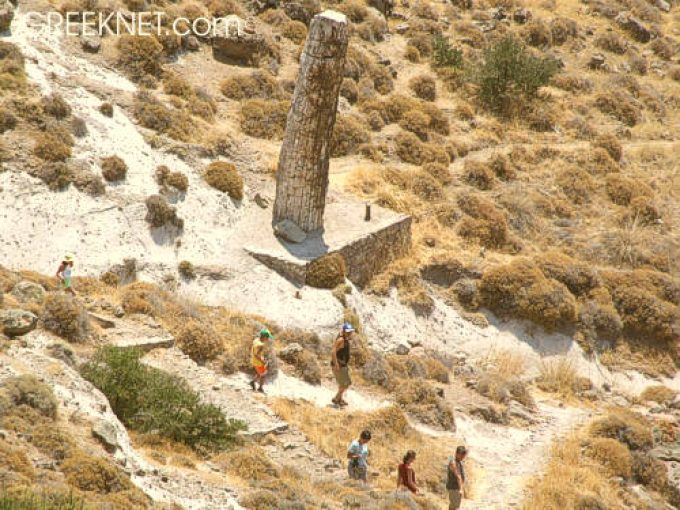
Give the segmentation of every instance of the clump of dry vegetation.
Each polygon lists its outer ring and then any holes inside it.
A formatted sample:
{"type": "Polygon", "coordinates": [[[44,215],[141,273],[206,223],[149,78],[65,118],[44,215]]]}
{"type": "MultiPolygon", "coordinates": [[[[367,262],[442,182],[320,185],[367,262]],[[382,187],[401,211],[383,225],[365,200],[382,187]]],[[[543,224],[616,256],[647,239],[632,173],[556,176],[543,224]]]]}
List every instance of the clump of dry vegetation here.
{"type": "Polygon", "coordinates": [[[51,293],[46,297],[41,318],[43,324],[46,329],[62,337],[75,342],[80,342],[85,340],[89,332],[89,322],[87,313],[82,306],[73,296],[63,293],[51,293]]]}
{"type": "Polygon", "coordinates": [[[156,77],[160,75],[162,69],[163,55],[163,47],[156,38],[137,35],[124,35],[118,39],[118,65],[132,78],[139,81],[148,76],[156,77]]]}
{"type": "Polygon", "coordinates": [[[250,99],[243,102],[241,108],[241,129],[246,134],[257,138],[274,139],[281,139],[284,131],[290,105],[289,101],[281,100],[250,99]]]}
{"type": "Polygon", "coordinates": [[[655,385],[647,387],[643,390],[639,397],[639,400],[644,402],[649,401],[661,404],[667,404],[673,401],[676,397],[678,393],[672,389],[662,385],[655,385]]]}
{"type": "Polygon", "coordinates": [[[181,192],[185,192],[188,190],[189,182],[188,177],[180,171],[171,171],[166,165],[159,165],[155,171],[155,177],[156,181],[162,189],[172,188],[181,192]]]}
{"type": "Polygon", "coordinates": [[[152,227],[159,228],[167,225],[171,225],[181,230],[184,225],[183,219],[179,218],[175,207],[171,206],[163,196],[159,195],[152,195],[146,198],[145,204],[147,209],[147,213],[145,219],[152,227]]]}
{"type": "Polygon", "coordinates": [[[424,75],[413,77],[409,82],[409,87],[418,98],[428,101],[434,101],[436,98],[436,84],[435,80],[432,76],[424,75]]]}
{"type": "Polygon", "coordinates": [[[305,277],[305,283],[310,286],[319,288],[332,289],[344,283],[347,269],[344,259],[340,254],[332,253],[318,258],[311,262],[307,267],[305,277]]]}
{"type": "Polygon", "coordinates": [[[51,162],[61,162],[71,157],[73,142],[68,135],[65,142],[63,138],[59,138],[55,135],[50,133],[41,133],[36,136],[34,148],[34,154],[40,159],[51,162]]]}
{"type": "Polygon", "coordinates": [[[202,323],[196,320],[190,320],[179,329],[175,336],[175,340],[178,347],[193,360],[200,364],[215,359],[222,351],[222,344],[221,339],[217,333],[213,329],[202,323]]]}
{"type": "Polygon", "coordinates": [[[242,178],[233,164],[221,161],[217,161],[209,164],[206,168],[203,174],[203,178],[209,185],[218,190],[227,194],[235,200],[242,200],[244,195],[243,190],[244,183],[242,178]]]}
{"type": "Polygon", "coordinates": [[[278,83],[275,78],[265,71],[257,70],[249,75],[239,75],[227,78],[220,85],[220,90],[225,97],[236,100],[240,100],[257,98],[264,99],[271,99],[280,96],[282,92],[278,83]]]}
{"type": "Polygon", "coordinates": [[[127,173],[128,167],[124,160],[118,156],[110,156],[101,159],[102,175],[107,182],[116,182],[124,179],[127,173]]]}

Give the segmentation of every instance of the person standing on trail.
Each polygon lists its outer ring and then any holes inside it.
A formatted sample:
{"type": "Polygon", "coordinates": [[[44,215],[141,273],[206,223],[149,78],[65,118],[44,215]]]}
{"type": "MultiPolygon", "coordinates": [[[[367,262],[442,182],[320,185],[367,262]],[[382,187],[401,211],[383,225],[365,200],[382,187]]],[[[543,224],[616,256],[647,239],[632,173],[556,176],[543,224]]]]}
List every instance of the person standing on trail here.
{"type": "Polygon", "coordinates": [[[368,465],[367,460],[369,452],[368,443],[372,438],[370,431],[365,430],[361,432],[359,439],[351,442],[348,448],[347,457],[349,459],[348,466],[348,473],[351,480],[360,480],[366,483],[367,479],[368,465]]]}
{"type": "Polygon", "coordinates": [[[60,282],[63,289],[68,293],[75,296],[75,293],[72,287],[72,272],[74,261],[73,256],[67,253],[64,257],[57,271],[56,275],[60,282]]]}
{"type": "Polygon", "coordinates": [[[251,351],[251,363],[255,372],[255,378],[250,381],[250,386],[254,392],[256,389],[256,382],[258,386],[256,390],[264,394],[263,386],[265,377],[267,373],[267,363],[265,359],[265,347],[267,344],[273,337],[270,331],[266,328],[262,328],[259,333],[259,336],[253,340],[251,351]]]}
{"type": "Polygon", "coordinates": [[[338,391],[336,395],[332,400],[332,403],[339,406],[345,406],[349,404],[342,397],[352,383],[349,372],[350,351],[350,347],[352,336],[354,329],[350,323],[347,322],[343,324],[342,330],[336,339],[332,348],[332,359],[331,364],[338,386],[338,391]]]}
{"type": "Polygon", "coordinates": [[[465,446],[458,446],[456,450],[455,457],[449,457],[446,488],[449,495],[449,510],[457,510],[461,507],[462,501],[465,496],[464,489],[465,477],[464,464],[463,462],[466,457],[468,452],[465,446]]]}
{"type": "Polygon", "coordinates": [[[398,466],[398,475],[397,490],[407,490],[416,495],[418,495],[420,491],[416,483],[415,472],[412,465],[416,458],[416,452],[410,449],[403,458],[403,463],[398,466]]]}

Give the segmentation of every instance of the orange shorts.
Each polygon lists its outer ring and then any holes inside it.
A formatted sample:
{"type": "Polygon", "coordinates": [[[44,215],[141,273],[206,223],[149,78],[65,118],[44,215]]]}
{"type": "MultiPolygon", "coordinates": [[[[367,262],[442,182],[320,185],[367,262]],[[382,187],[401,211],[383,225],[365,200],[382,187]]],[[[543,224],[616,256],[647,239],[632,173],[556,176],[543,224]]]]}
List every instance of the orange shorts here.
{"type": "Polygon", "coordinates": [[[254,368],[257,373],[257,374],[261,376],[266,374],[267,372],[267,367],[265,366],[254,366],[254,368]]]}

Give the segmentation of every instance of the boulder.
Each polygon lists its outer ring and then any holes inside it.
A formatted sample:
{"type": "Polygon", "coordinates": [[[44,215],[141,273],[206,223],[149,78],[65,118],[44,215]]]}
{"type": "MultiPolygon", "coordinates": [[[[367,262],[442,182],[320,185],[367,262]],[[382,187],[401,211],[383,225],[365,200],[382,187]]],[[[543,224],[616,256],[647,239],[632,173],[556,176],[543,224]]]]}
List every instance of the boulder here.
{"type": "Polygon", "coordinates": [[[116,427],[111,423],[104,419],[99,419],[92,425],[92,434],[104,447],[109,453],[112,453],[119,449],[120,445],[118,441],[116,427]]]}
{"type": "Polygon", "coordinates": [[[23,335],[35,329],[38,319],[36,315],[28,311],[19,309],[8,309],[4,310],[0,310],[0,325],[4,334],[8,336],[18,336],[23,335]]]}
{"type": "Polygon", "coordinates": [[[214,36],[212,40],[213,54],[218,60],[221,59],[233,60],[249,64],[256,64],[266,48],[264,37],[253,25],[234,15],[230,15],[223,18],[219,18],[215,23],[214,32],[214,36]]]}
{"type": "Polygon", "coordinates": [[[532,15],[530,11],[524,8],[517,8],[513,14],[513,19],[516,23],[521,24],[525,24],[531,19],[532,15]]]}
{"type": "Polygon", "coordinates": [[[601,69],[605,66],[606,61],[606,57],[600,53],[592,55],[588,65],[589,68],[594,70],[601,69]]]}
{"type": "Polygon", "coordinates": [[[80,36],[80,43],[83,50],[89,53],[98,53],[101,48],[101,39],[99,35],[95,34],[84,34],[80,36]]]}
{"type": "Polygon", "coordinates": [[[260,208],[265,209],[269,207],[270,201],[269,199],[263,196],[259,193],[256,193],[254,200],[255,202],[260,208]]]}
{"type": "Polygon", "coordinates": [[[397,25],[397,27],[395,29],[396,32],[401,35],[405,34],[409,29],[410,27],[408,23],[404,23],[397,25]]]}
{"type": "Polygon", "coordinates": [[[478,417],[487,422],[497,424],[508,424],[508,419],[506,414],[499,406],[492,404],[481,404],[468,410],[470,415],[478,417]]]}
{"type": "Polygon", "coordinates": [[[183,47],[189,51],[198,51],[200,48],[200,43],[197,37],[188,33],[182,40],[183,47]]]}
{"type": "Polygon", "coordinates": [[[291,361],[295,359],[297,355],[303,351],[303,347],[298,343],[291,343],[279,352],[279,357],[285,361],[291,361]]]}
{"type": "Polygon", "coordinates": [[[43,287],[35,283],[27,281],[21,281],[15,285],[11,292],[12,295],[20,302],[24,303],[28,302],[41,303],[44,301],[46,293],[43,287]]]}
{"type": "Polygon", "coordinates": [[[399,344],[395,349],[396,354],[401,356],[408,355],[410,351],[410,347],[408,345],[404,344],[399,344]]]}
{"type": "Polygon", "coordinates": [[[508,416],[514,418],[521,420],[527,423],[532,424],[536,422],[536,420],[529,409],[528,409],[517,401],[512,400],[509,403],[506,410],[508,416]]]}
{"type": "Polygon", "coordinates": [[[305,241],[306,237],[306,233],[296,224],[292,220],[284,219],[276,224],[274,227],[274,231],[275,235],[285,240],[295,243],[301,243],[305,241]]]}
{"type": "Polygon", "coordinates": [[[620,13],[615,19],[618,25],[623,29],[629,32],[635,40],[641,43],[646,43],[650,41],[652,37],[650,30],[645,27],[642,22],[626,13],[620,13]]]}
{"type": "Polygon", "coordinates": [[[4,32],[9,30],[14,14],[14,8],[8,0],[4,0],[0,2],[0,32],[4,32]]]}

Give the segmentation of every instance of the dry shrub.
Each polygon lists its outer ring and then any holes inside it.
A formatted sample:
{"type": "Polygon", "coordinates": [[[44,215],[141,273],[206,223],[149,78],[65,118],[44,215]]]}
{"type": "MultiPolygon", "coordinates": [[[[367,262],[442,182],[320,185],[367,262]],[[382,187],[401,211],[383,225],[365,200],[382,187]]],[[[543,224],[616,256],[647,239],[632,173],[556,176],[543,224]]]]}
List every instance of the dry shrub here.
{"type": "Polygon", "coordinates": [[[379,94],[383,95],[391,93],[394,89],[394,84],[392,76],[389,70],[386,66],[379,65],[373,66],[369,69],[369,76],[373,83],[374,88],[379,94]]]}
{"type": "Polygon", "coordinates": [[[235,475],[244,480],[253,481],[259,481],[279,478],[280,474],[280,469],[269,460],[267,453],[258,447],[251,447],[246,450],[242,450],[218,454],[213,460],[219,467],[227,473],[235,475]]]}
{"type": "Polygon", "coordinates": [[[433,76],[425,75],[419,75],[412,78],[409,82],[409,87],[418,98],[428,101],[434,101],[436,98],[436,83],[433,76]]]}
{"type": "Polygon", "coordinates": [[[273,76],[267,72],[261,70],[257,70],[248,75],[239,75],[230,77],[220,83],[220,90],[225,97],[236,100],[240,100],[257,98],[264,99],[272,99],[280,96],[282,92],[279,85],[273,76]]]}
{"type": "Polygon", "coordinates": [[[243,179],[233,164],[221,161],[217,161],[209,164],[202,175],[204,180],[212,187],[222,192],[227,193],[233,200],[242,200],[244,196],[243,189],[244,183],[243,179]]]}
{"type": "Polygon", "coordinates": [[[135,80],[140,80],[148,75],[156,77],[160,75],[162,68],[162,62],[163,46],[153,37],[134,35],[123,35],[118,41],[117,45],[118,51],[118,65],[135,80]]]}
{"type": "Polygon", "coordinates": [[[624,176],[617,174],[609,174],[606,178],[606,184],[605,188],[608,196],[614,204],[625,206],[629,205],[634,198],[641,197],[653,197],[653,192],[649,186],[641,180],[624,176]]]}
{"type": "Polygon", "coordinates": [[[312,261],[307,267],[305,277],[305,283],[310,286],[325,289],[332,289],[344,283],[347,271],[344,259],[339,253],[332,253],[320,257],[312,261]]]}
{"type": "Polygon", "coordinates": [[[172,138],[181,141],[188,141],[195,130],[195,126],[194,122],[189,114],[183,111],[169,108],[146,92],[140,92],[135,97],[135,102],[133,108],[133,113],[136,119],[142,126],[167,135],[172,138]]]}
{"type": "Polygon", "coordinates": [[[623,91],[618,90],[614,90],[606,93],[598,95],[595,101],[596,107],[603,113],[610,115],[629,127],[633,127],[642,121],[642,114],[639,106],[630,95],[623,91]]]}
{"type": "Polygon", "coordinates": [[[417,33],[408,38],[408,45],[417,49],[421,57],[425,58],[429,58],[433,53],[433,42],[432,38],[430,34],[421,33],[417,33]]]}
{"type": "Polygon", "coordinates": [[[188,177],[180,171],[171,171],[166,165],[159,165],[155,171],[155,178],[157,183],[162,187],[166,187],[168,186],[182,192],[187,192],[189,184],[188,177]]]}
{"type": "Polygon", "coordinates": [[[106,271],[100,275],[100,279],[105,285],[113,287],[117,287],[120,283],[120,279],[118,275],[110,271],[106,271]]]}
{"type": "Polygon", "coordinates": [[[674,400],[678,393],[678,392],[664,385],[652,385],[654,386],[649,386],[642,391],[639,397],[639,401],[646,402],[650,401],[660,404],[669,404],[674,400]]]}
{"type": "Polygon", "coordinates": [[[122,158],[115,156],[110,156],[101,159],[102,175],[106,181],[111,182],[119,181],[125,179],[127,173],[128,167],[122,158]]]}
{"type": "Polygon", "coordinates": [[[207,0],[205,3],[212,16],[218,17],[222,17],[234,14],[242,18],[245,16],[244,8],[238,0],[207,0]]]}
{"type": "Polygon", "coordinates": [[[680,66],[676,66],[670,70],[669,75],[671,79],[677,82],[680,82],[680,66]]]}
{"type": "Polygon", "coordinates": [[[408,45],[405,52],[404,57],[409,61],[413,63],[419,63],[421,58],[420,51],[415,47],[416,46],[408,45]]]}
{"type": "Polygon", "coordinates": [[[599,419],[592,422],[589,428],[589,436],[596,438],[598,437],[614,439],[626,445],[632,450],[647,450],[653,446],[652,427],[648,420],[636,412],[620,408],[614,408],[609,410],[607,416],[599,419]]]}
{"type": "Polygon", "coordinates": [[[158,315],[162,313],[164,309],[164,303],[167,299],[166,294],[155,286],[146,282],[134,282],[124,287],[121,293],[121,304],[125,312],[130,314],[139,313],[149,315],[158,315]]]}
{"type": "Polygon", "coordinates": [[[525,37],[526,41],[530,46],[542,48],[550,48],[553,44],[553,35],[549,26],[541,19],[536,19],[531,21],[526,25],[525,32],[525,37]]]}
{"type": "Polygon", "coordinates": [[[601,285],[601,280],[596,270],[587,264],[576,260],[556,250],[551,250],[537,257],[535,261],[538,266],[546,277],[554,279],[566,285],[570,292],[576,296],[582,296],[601,285]]]}
{"type": "Polygon", "coordinates": [[[76,444],[68,432],[52,424],[39,424],[32,429],[32,444],[40,451],[57,461],[62,461],[74,453],[76,448],[76,444]]]}
{"type": "Polygon", "coordinates": [[[196,278],[196,274],[195,269],[193,265],[190,261],[184,260],[178,264],[178,271],[182,277],[188,279],[192,279],[196,278]]]}
{"type": "Polygon", "coordinates": [[[320,353],[322,349],[322,344],[321,339],[317,333],[315,332],[298,328],[288,328],[281,331],[274,332],[277,340],[285,345],[288,345],[292,343],[297,343],[301,345],[306,349],[310,350],[317,353],[320,353]]]}
{"type": "Polygon", "coordinates": [[[665,37],[655,39],[650,45],[653,52],[658,56],[664,60],[669,61],[672,59],[676,52],[675,48],[676,44],[672,39],[665,37]]]}
{"type": "Polygon", "coordinates": [[[450,161],[449,157],[444,147],[433,143],[423,143],[415,134],[408,132],[400,132],[395,139],[395,148],[398,156],[403,162],[419,165],[427,163],[437,162],[449,165],[450,161]]]}
{"type": "Polygon", "coordinates": [[[67,139],[67,143],[52,133],[40,133],[35,137],[34,153],[37,157],[45,161],[56,162],[64,161],[71,157],[71,147],[73,144],[72,140],[67,139]]]}
{"type": "Polygon", "coordinates": [[[353,115],[339,115],[336,120],[331,139],[331,157],[339,157],[353,154],[360,145],[366,143],[370,142],[369,128],[366,124],[360,117],[353,115]]]}
{"type": "Polygon", "coordinates": [[[627,42],[615,32],[607,32],[600,35],[595,39],[595,46],[604,50],[621,55],[627,51],[627,42]]]}
{"type": "Polygon", "coordinates": [[[615,439],[607,438],[596,438],[589,443],[586,449],[586,454],[604,467],[607,472],[612,476],[617,476],[628,480],[632,474],[632,465],[630,452],[626,446],[615,439]]]}
{"type": "Polygon", "coordinates": [[[425,381],[415,380],[400,382],[395,391],[396,402],[407,412],[411,414],[419,420],[426,424],[440,427],[446,430],[455,430],[455,421],[453,412],[447,405],[434,386],[425,381]]]}
{"type": "Polygon", "coordinates": [[[35,478],[35,471],[33,465],[23,450],[18,448],[13,448],[4,441],[0,442],[0,475],[4,480],[22,482],[29,484],[35,478]]]}
{"type": "Polygon", "coordinates": [[[71,341],[80,342],[85,340],[89,331],[89,322],[87,313],[77,299],[70,295],[61,293],[51,293],[46,297],[41,318],[45,329],[71,341]]]}
{"type": "Polygon", "coordinates": [[[175,336],[175,340],[178,347],[193,360],[198,363],[203,363],[215,359],[222,351],[222,343],[220,338],[213,329],[197,320],[190,320],[181,327],[175,336]]]}
{"type": "Polygon", "coordinates": [[[364,40],[373,43],[384,41],[385,36],[388,32],[388,26],[386,20],[382,17],[370,15],[367,20],[360,25],[357,30],[360,37],[364,40]]]}
{"type": "Polygon", "coordinates": [[[440,163],[428,163],[423,166],[423,170],[429,174],[433,177],[440,183],[443,185],[449,185],[452,181],[452,177],[450,172],[448,166],[440,163]]]}
{"type": "Polygon", "coordinates": [[[577,164],[593,176],[606,175],[612,173],[620,172],[619,164],[611,157],[609,151],[601,147],[596,147],[584,153],[577,154],[577,164]]]}
{"type": "Polygon", "coordinates": [[[459,235],[465,238],[475,240],[485,247],[494,248],[499,248],[507,244],[508,240],[508,229],[506,215],[494,205],[494,203],[479,195],[469,194],[464,194],[458,197],[457,205],[466,215],[461,221],[458,230],[459,235]]]}
{"type": "MultiPolygon", "coordinates": [[[[15,407],[26,406],[36,411],[39,415],[54,420],[57,415],[58,402],[51,388],[47,385],[39,381],[36,376],[28,374],[7,378],[0,386],[2,394],[7,400],[8,404],[15,407]]],[[[2,409],[3,415],[10,409],[2,409]]]]}
{"type": "Polygon", "coordinates": [[[630,201],[628,214],[627,212],[622,219],[632,223],[637,221],[643,225],[650,225],[658,223],[662,215],[660,210],[652,198],[645,196],[637,196],[630,201]]]}
{"type": "Polygon", "coordinates": [[[43,97],[41,102],[45,113],[59,120],[66,118],[71,114],[71,108],[61,95],[57,93],[53,93],[48,96],[43,97]]]}
{"type": "Polygon", "coordinates": [[[282,352],[279,353],[279,357],[294,367],[297,374],[300,377],[305,381],[311,384],[317,385],[321,383],[321,368],[317,357],[311,352],[305,349],[298,351],[294,351],[287,355],[282,352]]]}
{"type": "Polygon", "coordinates": [[[159,228],[170,224],[180,230],[183,229],[184,223],[183,219],[178,218],[176,208],[172,206],[167,202],[166,198],[160,195],[150,195],[145,201],[145,205],[147,209],[147,213],[145,219],[152,227],[159,228]]]}
{"type": "Polygon", "coordinates": [[[400,127],[417,135],[420,140],[427,141],[430,121],[430,116],[419,110],[413,110],[404,113],[399,123],[400,127]]]}
{"type": "Polygon", "coordinates": [[[531,409],[535,407],[535,402],[526,384],[516,377],[506,377],[493,370],[484,372],[480,376],[475,387],[480,394],[500,404],[508,404],[512,399],[531,409]]]}
{"type": "Polygon", "coordinates": [[[576,369],[572,361],[565,357],[542,361],[539,368],[540,372],[537,381],[537,386],[544,391],[561,395],[566,398],[578,391],[577,383],[578,379],[576,369]]]}
{"type": "Polygon", "coordinates": [[[71,120],[70,125],[70,130],[73,135],[78,138],[84,137],[88,134],[88,130],[87,125],[83,119],[79,117],[74,116],[71,120]]]}
{"type": "Polygon", "coordinates": [[[82,452],[78,452],[66,460],[61,466],[61,470],[64,474],[69,484],[83,491],[94,492],[101,494],[107,494],[130,490],[134,487],[128,477],[114,465],[101,458],[93,457],[82,452]]]}
{"type": "Polygon", "coordinates": [[[296,44],[303,44],[307,36],[307,28],[304,23],[295,20],[291,20],[284,24],[281,30],[282,35],[292,41],[296,44]]]}
{"type": "Polygon", "coordinates": [[[565,43],[570,39],[575,38],[578,34],[578,26],[576,22],[569,18],[559,17],[552,20],[550,24],[552,39],[554,45],[561,45],[565,43]]]}
{"type": "Polygon", "coordinates": [[[99,109],[100,113],[101,113],[105,116],[110,118],[113,117],[114,110],[113,109],[113,105],[108,102],[104,102],[100,104],[99,109]]]}
{"type": "Polygon", "coordinates": [[[596,182],[591,175],[580,167],[570,165],[560,171],[557,175],[555,180],[558,185],[571,201],[575,204],[581,205],[589,202],[591,194],[596,190],[596,182]]]}
{"type": "Polygon", "coordinates": [[[646,487],[661,492],[668,487],[668,480],[667,469],[664,463],[658,459],[647,453],[637,451],[632,453],[632,474],[635,481],[642,484],[646,487]]]}
{"type": "Polygon", "coordinates": [[[46,162],[30,172],[32,176],[37,177],[41,180],[53,191],[60,191],[64,189],[72,182],[74,177],[72,169],[67,163],[61,162],[46,162]]]}
{"type": "Polygon", "coordinates": [[[404,379],[428,379],[442,383],[449,383],[449,372],[445,365],[439,360],[433,357],[428,356],[398,355],[389,355],[385,359],[394,376],[404,379]]]}
{"type": "Polygon", "coordinates": [[[358,98],[358,91],[357,86],[355,81],[350,78],[343,78],[340,90],[340,96],[345,98],[351,104],[357,103],[358,98]]]}
{"type": "Polygon", "coordinates": [[[615,162],[620,162],[623,155],[623,148],[617,137],[613,133],[598,136],[593,142],[592,145],[597,148],[601,148],[607,151],[607,152],[615,162]]]}
{"type": "Polygon", "coordinates": [[[527,260],[518,259],[507,265],[494,267],[485,272],[480,283],[480,296],[485,306],[502,315],[507,315],[530,320],[542,326],[547,330],[553,330],[561,326],[574,323],[576,316],[576,302],[574,297],[562,283],[545,277],[538,267],[527,260]]]}
{"type": "Polygon", "coordinates": [[[582,301],[579,307],[576,339],[582,343],[584,348],[588,351],[592,350],[592,346],[598,338],[608,341],[613,341],[618,339],[623,329],[623,322],[618,312],[614,306],[610,295],[606,288],[599,287],[589,293],[582,301]]]}
{"type": "Polygon", "coordinates": [[[573,93],[582,92],[589,92],[593,89],[594,85],[592,81],[586,77],[576,74],[561,73],[553,77],[552,81],[553,85],[559,88],[573,93]]]}
{"type": "Polygon", "coordinates": [[[493,171],[484,163],[474,160],[469,160],[465,162],[463,177],[462,177],[465,182],[481,190],[489,190],[494,187],[496,180],[493,171]]]}
{"type": "Polygon", "coordinates": [[[241,112],[241,119],[240,123],[242,131],[246,134],[257,138],[274,139],[280,139],[283,135],[290,105],[289,101],[268,100],[260,99],[250,99],[242,103],[241,112]]]}
{"type": "Polygon", "coordinates": [[[337,5],[337,9],[348,17],[351,22],[355,23],[361,23],[368,16],[369,12],[364,2],[360,0],[348,0],[337,5]]]}

